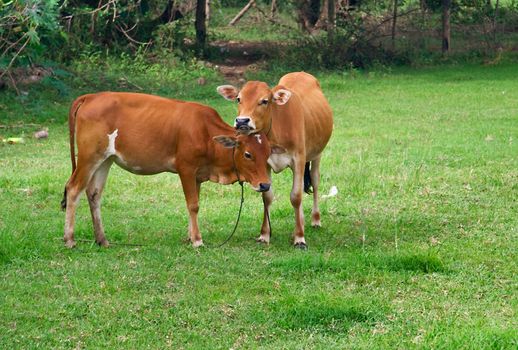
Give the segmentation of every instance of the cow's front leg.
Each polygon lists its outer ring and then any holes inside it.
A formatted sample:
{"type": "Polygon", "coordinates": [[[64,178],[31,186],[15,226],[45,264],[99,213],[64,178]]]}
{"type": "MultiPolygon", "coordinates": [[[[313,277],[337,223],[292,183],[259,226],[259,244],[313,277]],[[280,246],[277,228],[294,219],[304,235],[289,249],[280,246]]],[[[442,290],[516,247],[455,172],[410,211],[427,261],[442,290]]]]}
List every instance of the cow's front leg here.
{"type": "Polygon", "coordinates": [[[304,170],[305,162],[295,162],[295,163],[292,169],[293,173],[293,181],[292,190],[290,196],[290,200],[294,209],[295,215],[294,245],[296,248],[306,249],[307,247],[304,236],[304,217],[302,203],[303,182],[304,178],[304,170]]]}
{"type": "Polygon", "coordinates": [[[264,204],[264,208],[263,221],[261,229],[261,235],[256,241],[262,243],[269,243],[270,241],[271,227],[268,219],[268,215],[270,215],[270,207],[273,200],[273,191],[271,187],[268,191],[262,193],[263,202],[264,204]]]}
{"type": "Polygon", "coordinates": [[[189,237],[193,247],[199,247],[203,245],[203,242],[199,231],[198,222],[199,201],[200,183],[196,179],[195,174],[180,174],[180,177],[186,201],[188,211],[189,215],[189,237]]]}

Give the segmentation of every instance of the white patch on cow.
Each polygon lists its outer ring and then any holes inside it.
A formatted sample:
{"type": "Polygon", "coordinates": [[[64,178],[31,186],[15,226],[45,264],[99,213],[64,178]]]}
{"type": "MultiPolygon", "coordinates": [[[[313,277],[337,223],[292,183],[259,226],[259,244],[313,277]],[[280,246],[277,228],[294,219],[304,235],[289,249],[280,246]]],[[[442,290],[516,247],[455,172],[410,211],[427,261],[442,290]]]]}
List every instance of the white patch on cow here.
{"type": "Polygon", "coordinates": [[[260,135],[255,135],[256,138],[258,143],[261,144],[262,144],[262,140],[260,135]]]}
{"type": "Polygon", "coordinates": [[[112,134],[108,134],[109,143],[107,149],[105,153],[107,157],[116,154],[115,143],[115,139],[117,138],[118,134],[118,129],[115,129],[112,134]]]}
{"type": "Polygon", "coordinates": [[[292,164],[292,158],[290,154],[286,153],[281,153],[283,154],[271,154],[268,160],[268,163],[271,167],[276,174],[292,164]]]}

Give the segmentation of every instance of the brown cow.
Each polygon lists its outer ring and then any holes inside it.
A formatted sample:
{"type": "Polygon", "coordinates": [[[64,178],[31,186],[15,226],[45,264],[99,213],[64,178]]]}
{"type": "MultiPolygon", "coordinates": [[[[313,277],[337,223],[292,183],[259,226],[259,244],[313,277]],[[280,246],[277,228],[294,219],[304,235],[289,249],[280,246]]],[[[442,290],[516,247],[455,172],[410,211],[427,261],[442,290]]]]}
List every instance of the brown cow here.
{"type": "MultiPolygon", "coordinates": [[[[64,240],[67,247],[74,247],[74,224],[76,207],[81,193],[86,190],[94,226],[96,243],[103,246],[108,246],[101,221],[100,200],[110,167],[113,162],[132,173],[146,175],[168,172],[179,173],[189,213],[189,237],[194,247],[202,246],[203,242],[199,231],[197,219],[200,184],[208,180],[223,184],[231,184],[239,180],[249,182],[256,191],[267,191],[271,185],[266,162],[272,149],[264,134],[235,136],[235,130],[223,121],[215,110],[205,105],[142,94],[105,92],[81,96],[73,102],[69,115],[70,143],[73,173],[66,185],[62,206],[66,211],[64,240]],[[76,165],[74,146],[74,136],[77,141],[78,152],[76,165]]],[[[282,152],[282,148],[273,147],[273,151],[282,152]]]]}
{"type": "MultiPolygon", "coordinates": [[[[226,100],[237,100],[239,114],[235,120],[235,128],[249,133],[258,132],[265,132],[271,142],[278,144],[288,151],[283,154],[271,154],[268,163],[276,174],[289,166],[293,172],[293,183],[290,199],[295,211],[295,218],[294,245],[305,250],[306,246],[304,235],[304,221],[302,203],[302,189],[309,193],[312,184],[313,191],[312,226],[321,226],[318,202],[318,189],[320,177],[319,165],[322,153],[330,138],[333,127],[332,111],[320,88],[317,79],[311,75],[303,72],[288,73],[281,78],[278,85],[271,90],[265,82],[251,81],[245,84],[241,91],[230,85],[223,85],[216,89],[226,100]]],[[[261,230],[261,234],[258,241],[268,243],[270,238],[270,231],[266,215],[273,198],[272,190],[263,193],[263,198],[265,205],[265,213],[261,230]]]]}

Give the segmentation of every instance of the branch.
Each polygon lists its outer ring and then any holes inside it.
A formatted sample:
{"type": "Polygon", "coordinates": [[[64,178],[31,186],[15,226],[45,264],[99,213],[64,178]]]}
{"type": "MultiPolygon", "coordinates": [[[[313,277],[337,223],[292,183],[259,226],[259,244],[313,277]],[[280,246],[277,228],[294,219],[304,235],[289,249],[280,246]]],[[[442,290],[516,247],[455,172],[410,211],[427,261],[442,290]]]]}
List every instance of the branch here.
{"type": "Polygon", "coordinates": [[[119,26],[120,25],[115,24],[115,27],[129,40],[134,43],[142,45],[150,45],[152,42],[152,40],[151,40],[147,42],[141,42],[134,39],[123,29],[119,26]]]}
{"type": "Polygon", "coordinates": [[[12,58],[10,62],[6,68],[1,74],[0,72],[0,78],[2,78],[9,70],[16,59],[19,55],[25,48],[30,41],[30,37],[29,37],[12,58]]]}
{"type": "Polygon", "coordinates": [[[244,8],[234,17],[228,25],[231,26],[235,25],[240,19],[250,8],[255,2],[255,0],[250,0],[244,8]]]}

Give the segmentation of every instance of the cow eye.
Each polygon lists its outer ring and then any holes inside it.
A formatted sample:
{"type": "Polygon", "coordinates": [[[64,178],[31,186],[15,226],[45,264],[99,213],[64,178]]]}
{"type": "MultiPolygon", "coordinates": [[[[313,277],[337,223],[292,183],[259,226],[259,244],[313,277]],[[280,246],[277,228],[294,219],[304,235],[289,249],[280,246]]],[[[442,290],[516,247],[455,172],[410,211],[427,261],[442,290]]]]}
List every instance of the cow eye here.
{"type": "Polygon", "coordinates": [[[245,158],[250,159],[252,159],[252,155],[248,152],[245,152],[244,154],[245,158]]]}
{"type": "Polygon", "coordinates": [[[260,105],[266,105],[268,103],[268,99],[263,99],[262,101],[261,99],[260,105]]]}

